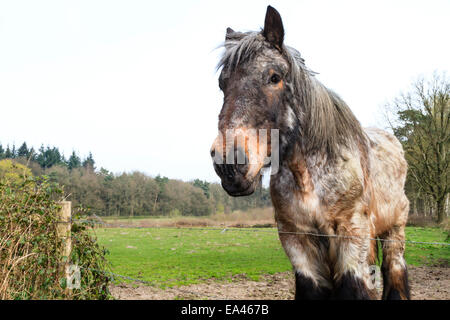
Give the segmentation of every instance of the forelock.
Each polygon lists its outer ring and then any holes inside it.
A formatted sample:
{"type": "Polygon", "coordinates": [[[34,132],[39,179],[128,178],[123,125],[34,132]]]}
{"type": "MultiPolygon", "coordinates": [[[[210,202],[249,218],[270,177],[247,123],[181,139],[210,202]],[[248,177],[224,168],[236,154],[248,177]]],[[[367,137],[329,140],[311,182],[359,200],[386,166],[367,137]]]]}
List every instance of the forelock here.
{"type": "Polygon", "coordinates": [[[225,51],[216,69],[225,68],[228,72],[232,72],[242,63],[249,60],[258,53],[262,50],[265,45],[265,40],[263,36],[260,32],[248,32],[244,33],[238,32],[234,32],[229,35],[223,45],[225,51]]]}
{"type": "MultiPolygon", "coordinates": [[[[227,40],[222,44],[225,49],[224,53],[218,64],[217,69],[223,68],[227,70],[228,74],[234,72],[239,65],[249,60],[266,49],[271,47],[264,37],[262,32],[251,31],[249,32],[233,32],[227,35],[227,40]]],[[[301,73],[306,73],[311,76],[315,74],[305,66],[305,60],[301,57],[300,52],[293,48],[288,46],[283,46],[283,50],[282,54],[289,66],[293,82],[296,83],[305,76],[301,73]]]]}

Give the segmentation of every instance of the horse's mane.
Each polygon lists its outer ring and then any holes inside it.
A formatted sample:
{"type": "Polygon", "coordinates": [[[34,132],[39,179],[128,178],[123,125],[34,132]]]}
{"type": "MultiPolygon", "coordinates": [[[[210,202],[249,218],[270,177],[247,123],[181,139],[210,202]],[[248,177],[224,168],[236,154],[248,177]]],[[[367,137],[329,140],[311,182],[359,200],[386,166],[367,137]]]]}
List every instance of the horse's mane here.
{"type": "MultiPolygon", "coordinates": [[[[296,49],[283,45],[282,53],[289,65],[290,70],[286,84],[292,93],[292,101],[288,101],[299,121],[299,128],[302,146],[307,153],[316,152],[325,152],[328,159],[334,159],[338,154],[341,146],[352,147],[356,144],[362,152],[367,150],[367,139],[359,122],[345,102],[335,93],[320,83],[315,77],[315,73],[306,67],[304,60],[296,49]]],[[[249,60],[269,45],[261,32],[231,32],[224,43],[225,51],[218,65],[218,69],[222,67],[229,73],[233,72],[239,65],[249,60]]]]}

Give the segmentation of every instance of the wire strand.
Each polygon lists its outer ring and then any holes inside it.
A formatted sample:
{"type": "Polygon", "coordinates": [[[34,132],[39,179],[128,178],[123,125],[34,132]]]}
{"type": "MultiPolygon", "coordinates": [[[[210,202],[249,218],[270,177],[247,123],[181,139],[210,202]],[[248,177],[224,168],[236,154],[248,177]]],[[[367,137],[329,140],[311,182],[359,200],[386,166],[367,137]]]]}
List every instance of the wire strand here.
{"type": "Polygon", "coordinates": [[[73,221],[94,223],[95,224],[100,224],[106,227],[115,228],[125,228],[148,229],[165,229],[188,230],[193,230],[222,231],[222,233],[227,231],[250,232],[276,233],[281,234],[303,235],[319,237],[335,238],[354,239],[375,241],[388,242],[394,243],[395,242],[414,244],[435,245],[450,246],[450,243],[436,242],[431,242],[408,240],[387,239],[377,238],[371,238],[354,236],[338,235],[331,235],[309,232],[299,232],[273,231],[257,229],[239,228],[235,228],[197,227],[156,227],[154,226],[150,227],[134,226],[115,224],[109,224],[102,221],[84,220],[73,220],[73,221]]]}

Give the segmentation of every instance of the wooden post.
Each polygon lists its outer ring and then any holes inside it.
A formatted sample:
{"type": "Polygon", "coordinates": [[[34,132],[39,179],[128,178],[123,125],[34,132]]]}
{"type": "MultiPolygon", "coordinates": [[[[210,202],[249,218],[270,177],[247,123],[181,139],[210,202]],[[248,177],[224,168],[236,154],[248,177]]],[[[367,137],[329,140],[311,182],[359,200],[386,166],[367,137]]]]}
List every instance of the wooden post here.
{"type": "MultiPolygon", "coordinates": [[[[69,259],[70,257],[72,244],[71,241],[71,201],[60,201],[61,209],[59,218],[58,229],[58,236],[63,239],[62,256],[66,258],[65,262],[62,266],[62,271],[63,277],[66,277],[66,269],[70,263],[69,259]]],[[[70,290],[66,288],[66,294],[70,295],[70,290]]]]}

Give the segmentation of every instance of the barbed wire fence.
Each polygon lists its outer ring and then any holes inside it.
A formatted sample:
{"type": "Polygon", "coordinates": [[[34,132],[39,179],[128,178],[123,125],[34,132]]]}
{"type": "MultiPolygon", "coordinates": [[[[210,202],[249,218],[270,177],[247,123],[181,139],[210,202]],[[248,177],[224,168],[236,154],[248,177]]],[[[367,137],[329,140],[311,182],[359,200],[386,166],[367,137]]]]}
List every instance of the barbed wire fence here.
{"type": "MultiPolygon", "coordinates": [[[[384,243],[400,242],[405,244],[418,245],[424,245],[450,247],[450,243],[446,242],[432,242],[408,240],[400,240],[352,236],[341,235],[331,234],[333,235],[310,232],[291,232],[276,230],[265,230],[262,228],[243,228],[221,227],[193,227],[147,226],[138,226],[126,224],[109,223],[99,220],[99,217],[95,216],[94,219],[72,219],[71,222],[86,223],[96,226],[106,228],[148,229],[174,230],[217,231],[222,234],[228,232],[262,233],[299,235],[315,237],[337,238],[352,239],[362,239],[384,243]]],[[[110,277],[113,283],[124,283],[124,281],[117,280],[118,278],[153,287],[159,287],[170,284],[168,282],[154,281],[149,281],[107,271],[95,270],[88,268],[80,267],[83,269],[87,269],[98,272],[110,277]]],[[[178,287],[176,291],[201,298],[205,297],[209,299],[222,300],[228,298],[224,297],[220,297],[209,293],[200,293],[184,289],[178,287]]]]}
{"type": "Polygon", "coordinates": [[[148,229],[166,229],[189,230],[204,230],[208,231],[213,230],[224,232],[230,231],[235,232],[259,232],[277,234],[282,234],[303,235],[319,237],[333,238],[356,239],[376,241],[387,242],[385,243],[394,242],[399,242],[411,244],[436,245],[446,246],[450,246],[450,243],[438,242],[430,242],[407,240],[386,239],[380,238],[372,238],[353,236],[340,235],[332,234],[333,235],[308,232],[288,232],[276,230],[263,230],[263,228],[235,228],[225,227],[221,228],[215,227],[172,227],[166,226],[162,227],[154,226],[138,226],[118,224],[109,224],[103,221],[87,220],[72,220],[79,222],[88,222],[100,225],[104,227],[111,228],[125,228],[148,229]]]}

